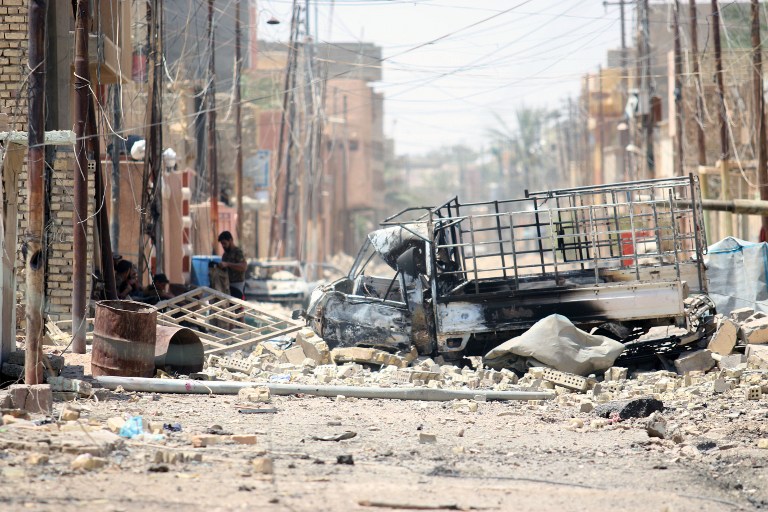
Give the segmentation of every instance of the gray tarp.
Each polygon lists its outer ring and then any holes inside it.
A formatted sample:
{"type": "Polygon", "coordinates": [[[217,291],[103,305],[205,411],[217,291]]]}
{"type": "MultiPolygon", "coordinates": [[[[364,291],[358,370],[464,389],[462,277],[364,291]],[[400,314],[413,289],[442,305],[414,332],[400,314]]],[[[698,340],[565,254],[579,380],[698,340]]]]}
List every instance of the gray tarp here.
{"type": "Polygon", "coordinates": [[[766,277],[768,265],[768,245],[764,243],[756,243],[748,242],[732,237],[727,237],[708,248],[708,254],[705,260],[709,282],[708,287],[708,294],[715,304],[718,313],[727,315],[734,309],[745,307],[750,307],[757,311],[768,312],[768,290],[766,286],[766,277]]]}
{"type": "Polygon", "coordinates": [[[534,324],[530,329],[523,334],[507,341],[490,351],[485,357],[484,363],[492,368],[515,367],[531,358],[536,360],[532,366],[544,365],[562,371],[586,376],[593,372],[611,367],[616,359],[624,350],[624,344],[604,336],[588,334],[574,326],[567,317],[559,315],[550,315],[534,324]]]}

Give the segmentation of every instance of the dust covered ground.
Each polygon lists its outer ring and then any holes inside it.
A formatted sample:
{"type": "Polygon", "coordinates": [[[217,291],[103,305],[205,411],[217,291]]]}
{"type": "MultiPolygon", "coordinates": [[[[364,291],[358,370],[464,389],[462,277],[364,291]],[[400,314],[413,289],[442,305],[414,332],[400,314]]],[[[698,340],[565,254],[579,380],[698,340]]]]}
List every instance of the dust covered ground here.
{"type": "MultiPolygon", "coordinates": [[[[270,403],[258,406],[277,409],[275,413],[243,414],[237,396],[152,394],[148,393],[102,393],[102,398],[53,403],[55,419],[66,406],[80,411],[80,419],[36,426],[32,421],[14,421],[0,428],[0,509],[107,511],[165,510],[207,511],[248,509],[306,511],[433,509],[542,511],[547,510],[706,511],[763,509],[768,502],[766,450],[757,447],[766,434],[767,400],[747,400],[739,387],[719,394],[700,392],[662,396],[666,408],[662,416],[679,434],[674,440],[648,437],[646,419],[606,420],[581,410],[576,401],[562,399],[538,402],[425,402],[326,398],[303,396],[273,397],[270,403]],[[182,431],[124,440],[106,430],[109,418],[141,415],[154,426],[179,423],[182,431]],[[105,467],[89,470],[71,468],[77,455],[95,448],[105,460],[105,467]],[[195,448],[194,436],[207,434],[221,442],[195,448]],[[230,435],[256,435],[256,444],[237,444],[230,435]],[[273,460],[273,472],[262,473],[252,461],[273,460]],[[353,432],[355,437],[338,441],[313,439],[353,432]]],[[[69,358],[70,365],[88,361],[69,358]]]]}

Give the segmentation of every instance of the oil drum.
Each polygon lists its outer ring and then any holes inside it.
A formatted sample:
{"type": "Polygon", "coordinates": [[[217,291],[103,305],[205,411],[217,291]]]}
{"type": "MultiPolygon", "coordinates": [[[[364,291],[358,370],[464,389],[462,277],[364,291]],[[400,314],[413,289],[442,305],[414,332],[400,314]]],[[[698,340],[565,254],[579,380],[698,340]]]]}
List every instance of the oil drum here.
{"type": "Polygon", "coordinates": [[[141,302],[114,300],[97,302],[94,325],[91,368],[93,376],[154,377],[155,364],[156,325],[157,309],[141,302]]]}

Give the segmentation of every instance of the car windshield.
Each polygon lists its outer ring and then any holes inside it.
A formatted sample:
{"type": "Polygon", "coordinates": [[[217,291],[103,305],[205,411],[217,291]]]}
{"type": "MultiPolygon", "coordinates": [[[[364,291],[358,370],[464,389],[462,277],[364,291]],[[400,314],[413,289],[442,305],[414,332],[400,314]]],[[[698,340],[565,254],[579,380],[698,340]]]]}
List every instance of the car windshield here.
{"type": "Polygon", "coordinates": [[[297,264],[271,264],[267,265],[256,263],[251,263],[248,267],[248,278],[252,279],[273,280],[288,280],[301,278],[301,267],[297,264]]]}

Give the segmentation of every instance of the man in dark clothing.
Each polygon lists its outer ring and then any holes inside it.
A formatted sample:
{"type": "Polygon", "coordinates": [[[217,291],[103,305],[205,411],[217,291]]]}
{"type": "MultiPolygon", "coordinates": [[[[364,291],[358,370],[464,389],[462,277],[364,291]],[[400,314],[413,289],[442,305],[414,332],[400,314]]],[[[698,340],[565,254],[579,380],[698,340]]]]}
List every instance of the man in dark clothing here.
{"type": "Polygon", "coordinates": [[[244,300],[245,277],[245,273],[247,269],[247,263],[244,256],[243,251],[234,244],[233,237],[229,231],[224,231],[219,235],[218,240],[224,251],[219,267],[227,270],[230,284],[230,295],[244,300]]]}
{"type": "Polygon", "coordinates": [[[176,296],[169,291],[170,283],[166,275],[162,273],[154,274],[153,282],[146,286],[143,291],[145,301],[151,304],[155,304],[159,301],[170,299],[176,296]]]}

